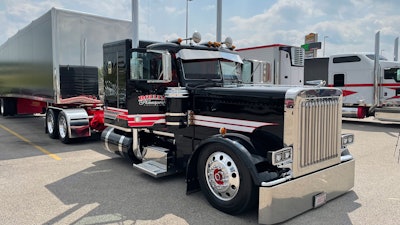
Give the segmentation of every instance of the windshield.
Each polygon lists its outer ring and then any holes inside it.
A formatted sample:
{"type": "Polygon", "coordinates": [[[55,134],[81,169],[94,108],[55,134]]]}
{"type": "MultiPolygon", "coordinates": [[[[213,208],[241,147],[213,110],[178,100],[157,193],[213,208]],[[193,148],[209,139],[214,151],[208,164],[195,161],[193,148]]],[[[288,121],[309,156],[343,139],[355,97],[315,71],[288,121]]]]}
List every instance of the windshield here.
{"type": "Polygon", "coordinates": [[[226,60],[216,59],[208,59],[204,60],[183,60],[183,69],[185,78],[189,80],[223,80],[229,82],[227,83],[231,83],[234,81],[238,82],[238,77],[240,74],[240,63],[238,63],[226,60]]]}

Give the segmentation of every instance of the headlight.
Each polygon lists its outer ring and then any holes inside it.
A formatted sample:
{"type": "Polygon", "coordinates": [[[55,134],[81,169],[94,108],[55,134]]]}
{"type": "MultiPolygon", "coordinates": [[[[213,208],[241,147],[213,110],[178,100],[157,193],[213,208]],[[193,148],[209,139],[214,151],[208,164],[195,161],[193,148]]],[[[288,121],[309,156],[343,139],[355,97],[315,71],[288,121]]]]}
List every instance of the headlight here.
{"type": "Polygon", "coordinates": [[[354,135],[352,134],[342,134],[341,138],[341,142],[342,146],[345,146],[353,143],[354,141],[354,135]]]}
{"type": "Polygon", "coordinates": [[[292,149],[291,147],[287,147],[276,151],[270,152],[272,155],[271,160],[272,165],[282,165],[293,162],[292,161],[292,149]]]}

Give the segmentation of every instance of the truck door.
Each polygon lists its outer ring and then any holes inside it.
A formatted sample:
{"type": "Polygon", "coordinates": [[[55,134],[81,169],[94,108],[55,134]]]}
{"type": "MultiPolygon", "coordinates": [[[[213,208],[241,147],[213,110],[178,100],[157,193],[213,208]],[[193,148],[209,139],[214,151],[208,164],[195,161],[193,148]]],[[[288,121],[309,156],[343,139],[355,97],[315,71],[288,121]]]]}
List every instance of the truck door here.
{"type": "Polygon", "coordinates": [[[128,114],[161,114],[165,113],[165,106],[166,102],[165,95],[168,86],[172,86],[171,62],[171,58],[168,52],[156,51],[146,51],[143,49],[134,49],[130,60],[131,70],[126,92],[128,114]]]}
{"type": "Polygon", "coordinates": [[[291,55],[286,51],[280,51],[279,56],[280,54],[279,67],[279,72],[278,77],[279,75],[280,84],[287,85],[301,85],[303,84],[304,72],[304,67],[302,66],[295,66],[292,64],[291,55]]]}
{"type": "Polygon", "coordinates": [[[400,66],[397,62],[391,63],[393,62],[388,62],[385,66],[383,62],[381,62],[383,68],[381,68],[383,74],[383,78],[382,83],[380,90],[380,100],[382,103],[394,105],[400,105],[400,72],[400,66]],[[392,64],[394,65],[389,65],[392,64]]]}

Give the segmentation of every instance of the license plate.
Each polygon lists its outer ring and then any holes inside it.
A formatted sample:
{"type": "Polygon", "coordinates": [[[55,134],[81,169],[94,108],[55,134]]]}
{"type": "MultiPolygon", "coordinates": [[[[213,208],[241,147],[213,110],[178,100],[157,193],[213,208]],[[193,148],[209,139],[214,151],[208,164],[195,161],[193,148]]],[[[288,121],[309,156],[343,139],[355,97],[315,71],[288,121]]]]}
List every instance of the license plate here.
{"type": "Polygon", "coordinates": [[[326,198],[327,194],[325,192],[321,192],[323,193],[320,193],[314,196],[314,208],[316,208],[326,203],[326,198]]]}

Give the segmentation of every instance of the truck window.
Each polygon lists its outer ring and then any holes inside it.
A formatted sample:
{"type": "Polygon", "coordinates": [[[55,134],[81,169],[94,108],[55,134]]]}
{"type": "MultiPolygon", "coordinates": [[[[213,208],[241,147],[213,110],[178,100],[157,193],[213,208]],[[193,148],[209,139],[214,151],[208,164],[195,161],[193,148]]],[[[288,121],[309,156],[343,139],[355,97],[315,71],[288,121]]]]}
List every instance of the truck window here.
{"type": "Polygon", "coordinates": [[[334,78],[333,76],[334,81],[333,86],[336,87],[341,87],[345,86],[344,78],[344,74],[334,74],[334,78]]]}
{"type": "Polygon", "coordinates": [[[344,57],[337,57],[333,58],[333,63],[342,63],[357,62],[361,61],[361,59],[357,56],[346,56],[344,57]]]}
{"type": "Polygon", "coordinates": [[[243,83],[251,83],[252,81],[252,75],[253,77],[252,70],[252,65],[253,65],[251,61],[244,60],[243,62],[242,69],[242,76],[241,78],[243,83]]]}
{"type": "Polygon", "coordinates": [[[240,73],[240,66],[241,64],[235,62],[229,61],[224,61],[222,60],[220,61],[221,65],[221,69],[223,76],[224,82],[225,84],[230,83],[237,83],[239,79],[240,73]]]}
{"type": "Polygon", "coordinates": [[[158,53],[150,52],[134,52],[132,53],[131,64],[131,74],[130,78],[136,80],[158,80],[162,75],[162,54],[158,53]]]}
{"type": "Polygon", "coordinates": [[[393,79],[397,82],[400,82],[400,69],[398,68],[385,68],[384,71],[384,79],[393,79]]]}

